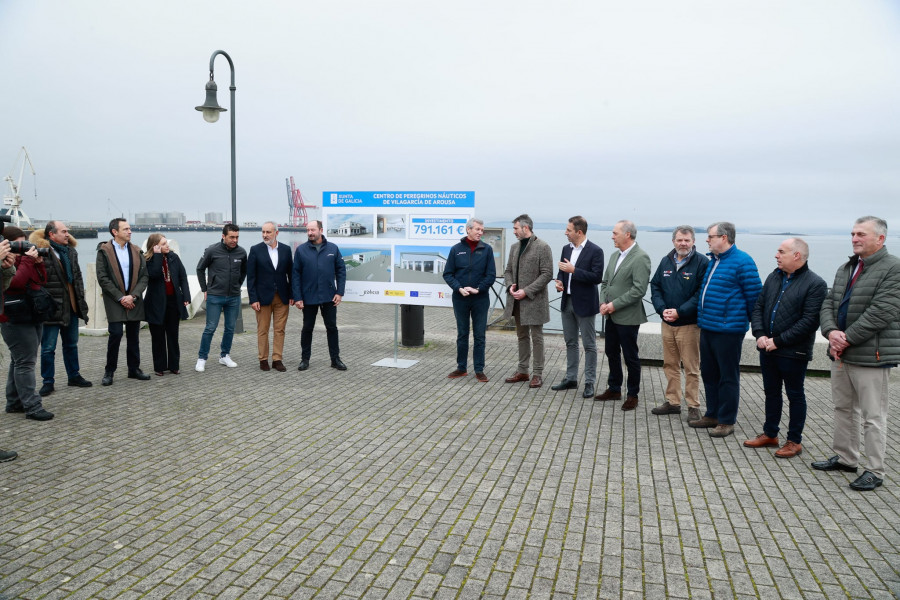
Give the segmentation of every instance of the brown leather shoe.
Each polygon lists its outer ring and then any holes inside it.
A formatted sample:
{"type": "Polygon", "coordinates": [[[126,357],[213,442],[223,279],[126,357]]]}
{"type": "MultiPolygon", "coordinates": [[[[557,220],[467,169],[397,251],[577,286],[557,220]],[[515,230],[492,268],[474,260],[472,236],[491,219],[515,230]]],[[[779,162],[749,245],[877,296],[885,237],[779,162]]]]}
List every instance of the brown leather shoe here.
{"type": "Polygon", "coordinates": [[[517,372],[512,376],[505,379],[505,383],[512,383],[525,382],[530,380],[528,373],[523,373],[517,372]]]}
{"type": "Polygon", "coordinates": [[[596,396],[595,395],[595,400],[605,401],[612,400],[620,400],[622,397],[621,392],[615,392],[607,388],[604,392],[596,396]]]}
{"type": "Polygon", "coordinates": [[[281,360],[277,360],[272,362],[272,368],[273,368],[277,371],[281,372],[285,372],[286,368],[281,360]]]}
{"type": "Polygon", "coordinates": [[[270,371],[270,367],[267,360],[260,360],[260,369],[263,371],[270,371]]]}
{"type": "Polygon", "coordinates": [[[449,378],[453,379],[467,376],[467,371],[458,369],[456,369],[447,376],[449,378]]]}
{"type": "Polygon", "coordinates": [[[534,375],[531,380],[529,384],[530,389],[531,388],[539,388],[542,386],[543,380],[542,382],[542,377],[538,375],[534,375]]]}
{"type": "Polygon", "coordinates": [[[786,441],[784,445],[775,452],[774,455],[779,458],[790,458],[798,455],[802,453],[802,445],[791,441],[786,441]]]}
{"type": "Polygon", "coordinates": [[[480,382],[485,383],[489,381],[486,375],[482,372],[476,372],[475,375],[476,380],[480,382]]]}
{"type": "Polygon", "coordinates": [[[779,442],[777,437],[773,437],[767,436],[764,432],[751,440],[747,440],[743,442],[743,446],[752,448],[771,447],[779,447],[779,442]]]}
{"type": "Polygon", "coordinates": [[[633,410],[638,406],[639,400],[637,396],[627,396],[626,401],[621,405],[621,410],[625,411],[629,411],[633,410]]]}
{"type": "Polygon", "coordinates": [[[716,418],[704,416],[698,420],[688,422],[688,425],[693,428],[712,428],[717,426],[718,422],[716,418]]]}

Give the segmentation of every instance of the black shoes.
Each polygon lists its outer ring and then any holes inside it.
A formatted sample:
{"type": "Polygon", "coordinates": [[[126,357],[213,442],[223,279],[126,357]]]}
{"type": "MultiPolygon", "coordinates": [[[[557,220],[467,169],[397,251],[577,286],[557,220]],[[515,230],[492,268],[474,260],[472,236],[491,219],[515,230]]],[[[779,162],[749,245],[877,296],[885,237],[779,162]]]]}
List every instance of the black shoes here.
{"type": "Polygon", "coordinates": [[[560,383],[555,385],[551,386],[551,390],[556,391],[571,389],[577,389],[578,385],[577,381],[573,380],[563,379],[560,383]]]}
{"type": "Polygon", "coordinates": [[[586,383],[584,387],[583,398],[592,398],[594,395],[594,383],[586,383]]]}
{"type": "Polygon", "coordinates": [[[44,383],[40,389],[38,394],[42,397],[50,396],[55,390],[53,383],[44,383]]]}
{"type": "Polygon", "coordinates": [[[11,461],[17,458],[18,454],[14,451],[0,450],[0,462],[6,462],[11,461]]]}
{"type": "Polygon", "coordinates": [[[110,371],[106,370],[101,382],[101,386],[109,386],[113,384],[114,371],[110,371]]]}
{"type": "Polygon", "coordinates": [[[151,379],[150,375],[146,374],[140,369],[136,369],[133,371],[129,371],[127,377],[133,379],[144,381],[151,379]]]}
{"type": "Polygon", "coordinates": [[[342,362],[340,358],[336,358],[331,361],[331,367],[341,371],[346,371],[347,369],[346,365],[342,362]]]}
{"type": "Polygon", "coordinates": [[[68,386],[80,387],[84,388],[88,387],[92,387],[92,382],[85,379],[80,375],[75,376],[77,377],[73,377],[68,380],[68,386]]]}
{"type": "Polygon", "coordinates": [[[304,371],[308,369],[309,367],[309,363],[308,359],[302,359],[298,367],[298,371],[304,371]]]}
{"type": "Polygon", "coordinates": [[[46,421],[50,420],[54,418],[54,414],[44,409],[39,409],[37,412],[31,413],[26,414],[26,419],[30,419],[40,421],[46,421]]]}
{"type": "Polygon", "coordinates": [[[811,464],[812,468],[823,471],[843,471],[853,473],[857,473],[858,469],[857,467],[850,467],[839,462],[839,457],[836,455],[826,460],[813,462],[811,464]]]}
{"type": "Polygon", "coordinates": [[[867,470],[858,478],[849,484],[849,487],[858,491],[871,491],[883,485],[883,479],[878,477],[872,472],[867,470]]]}

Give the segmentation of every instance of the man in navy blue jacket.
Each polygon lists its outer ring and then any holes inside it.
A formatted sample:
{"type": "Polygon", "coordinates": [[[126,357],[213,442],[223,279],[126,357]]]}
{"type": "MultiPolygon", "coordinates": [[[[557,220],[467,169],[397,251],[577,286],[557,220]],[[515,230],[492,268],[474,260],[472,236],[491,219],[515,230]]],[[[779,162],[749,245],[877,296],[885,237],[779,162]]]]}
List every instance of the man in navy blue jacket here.
{"type": "Polygon", "coordinates": [[[674,249],[662,259],[650,283],[652,304],[662,320],[661,330],[664,370],[667,380],[666,401],[650,411],[656,415],[681,414],[682,366],[684,371],[684,398],[688,405],[688,421],[699,420],[700,350],[700,330],[696,323],[701,286],[709,261],[707,257],[695,249],[695,230],[689,224],[675,227],[672,238],[674,249]]]}
{"type": "Polygon", "coordinates": [[[802,453],[802,437],[807,411],[804,383],[808,364],[812,357],[814,339],[820,323],[820,311],[827,293],[827,283],[808,268],[809,246],[803,239],[791,238],[783,241],[776,252],[777,268],[768,276],[754,308],[751,321],[751,332],[757,340],[765,398],[765,420],[762,433],[755,438],[744,442],[744,446],[758,448],[779,445],[778,435],[783,406],[782,383],[789,402],[789,424],[786,443],[774,453],[777,458],[790,458],[802,453]]]}
{"type": "Polygon", "coordinates": [[[317,313],[321,311],[325,327],[332,367],[342,371],[347,369],[340,357],[336,319],[336,310],[345,292],[346,274],[346,267],[338,246],[326,240],[323,234],[321,221],[312,221],[307,226],[308,242],[297,247],[293,262],[292,288],[295,307],[303,310],[303,325],[301,333],[301,361],[297,369],[303,371],[308,369],[311,352],[312,335],[317,313]]]}
{"type": "Polygon", "coordinates": [[[489,291],[496,278],[496,270],[492,247],[481,241],[484,231],[483,221],[471,217],[466,224],[467,236],[451,248],[443,275],[444,280],[453,291],[452,301],[457,324],[457,367],[447,378],[459,378],[467,375],[470,319],[474,338],[473,355],[473,363],[476,379],[483,384],[489,380],[484,373],[487,319],[490,308],[489,291]]]}
{"type": "Polygon", "coordinates": [[[597,356],[596,343],[595,318],[600,310],[598,285],[602,280],[604,268],[603,252],[600,247],[586,239],[587,222],[581,215],[569,218],[565,234],[570,243],[563,248],[555,285],[557,291],[562,292],[561,315],[564,338],[567,349],[567,362],[566,375],[560,383],[550,387],[555,391],[577,388],[579,358],[578,339],[580,334],[585,356],[585,381],[583,398],[591,398],[594,394],[597,356]]]}
{"type": "Polygon", "coordinates": [[[713,256],[707,269],[701,291],[698,315],[698,324],[700,328],[701,376],[704,383],[707,403],[706,413],[701,419],[688,422],[689,426],[696,428],[711,428],[710,437],[725,437],[733,433],[738,411],[740,391],[740,363],[743,339],[748,329],[753,309],[762,287],[756,264],[750,256],[735,246],[735,226],[728,222],[717,222],[708,227],[708,243],[713,256]]]}
{"type": "Polygon", "coordinates": [[[269,327],[274,322],[272,361],[271,367],[280,372],[287,371],[282,361],[286,325],[288,320],[289,308],[294,302],[291,296],[291,277],[293,261],[290,247],[285,244],[277,242],[278,230],[275,222],[267,221],[262,227],[263,242],[251,247],[248,257],[247,270],[247,282],[250,305],[256,311],[258,342],[258,352],[261,370],[269,371],[269,327]]]}

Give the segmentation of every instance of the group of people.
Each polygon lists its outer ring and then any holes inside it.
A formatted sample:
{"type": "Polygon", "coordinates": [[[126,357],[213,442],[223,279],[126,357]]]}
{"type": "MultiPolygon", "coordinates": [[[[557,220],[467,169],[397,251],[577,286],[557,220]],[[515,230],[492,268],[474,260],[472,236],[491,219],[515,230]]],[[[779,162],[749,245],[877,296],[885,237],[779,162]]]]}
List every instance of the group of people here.
{"type": "MultiPolygon", "coordinates": [[[[900,259],[888,253],[886,246],[887,222],[869,215],[856,220],[851,233],[853,257],[838,269],[832,289],[808,267],[809,245],[801,238],[784,239],[775,253],[777,267],[762,283],[755,261],[735,245],[736,230],[732,222],[715,222],[707,228],[708,257],[696,249],[694,227],[678,225],[672,233],[673,250],[663,257],[651,278],[651,258],[636,244],[637,228],[630,220],[617,221],[611,234],[615,250],[604,270],[604,250],[587,239],[588,223],[581,215],[569,218],[565,233],[568,240],[554,266],[551,248],[533,233],[533,220],[525,213],[512,221],[517,242],[511,246],[503,279],[506,296],[504,317],[514,319],[518,341],[518,367],[505,383],[526,383],[533,389],[543,386],[544,354],[543,325],[550,320],[548,286],[552,280],[561,296],[560,310],[567,357],[565,377],[550,389],[557,391],[579,388],[579,338],[584,356],[583,397],[601,401],[621,401],[622,411],[633,411],[639,404],[641,373],[638,342],[639,327],[647,321],[644,299],[649,286],[652,306],[660,317],[664,370],[667,382],[664,402],[650,411],[657,416],[680,414],[685,400],[689,427],[708,429],[711,438],[733,435],[740,399],[740,364],[744,338],[749,328],[756,340],[765,396],[765,412],[761,434],[743,443],[748,448],[776,447],[775,457],[788,459],[802,453],[802,437],[807,411],[804,384],[817,330],[828,340],[834,410],[834,457],[811,463],[814,470],[859,472],[861,421],[867,462],[865,470],[849,487],[866,492],[884,484],[889,371],[900,362],[900,259]],[[595,395],[597,355],[595,321],[597,313],[606,318],[604,349],[609,368],[605,391],[595,395]],[[783,445],[778,438],[783,409],[783,391],[788,401],[788,429],[783,445]],[[701,417],[699,390],[702,378],[707,408],[701,417]]],[[[470,218],[466,237],[452,248],[443,276],[450,287],[457,324],[457,365],[448,378],[466,377],[470,327],[474,337],[473,362],[476,380],[485,383],[485,329],[490,305],[487,292],[496,276],[492,249],[482,241],[484,223],[470,218]]]]}
{"type": "MultiPolygon", "coordinates": [[[[321,222],[315,221],[307,227],[308,240],[293,253],[289,246],[277,242],[278,226],[269,221],[262,226],[262,241],[247,252],[238,245],[239,226],[225,224],[221,241],[206,248],[197,266],[197,275],[206,303],[206,326],[202,334],[195,371],[204,372],[213,336],[223,313],[225,324],[220,346],[219,363],[228,367],[238,367],[229,355],[241,303],[241,287],[246,277],[251,307],[256,311],[260,369],[284,371],[283,352],[285,327],[290,305],[303,310],[300,371],[309,367],[313,329],[319,310],[325,322],[332,368],[346,370],[339,353],[336,310],[344,293],[346,266],[336,245],[324,239],[321,222]],[[271,368],[269,362],[269,329],[274,324],[271,368]]],[[[24,413],[27,419],[46,421],[55,417],[43,407],[42,398],[55,392],[55,353],[59,337],[69,386],[90,387],[94,384],[81,375],[78,355],[79,319],[88,323],[89,313],[75,239],[62,221],[49,221],[44,229],[32,232],[27,252],[12,253],[10,242],[26,242],[25,232],[14,226],[5,226],[0,244],[3,296],[0,330],[9,350],[10,364],[6,390],[6,413],[24,413]],[[54,313],[40,318],[35,316],[29,291],[43,290],[53,299],[54,313]],[[35,363],[40,349],[42,386],[36,391],[35,363]]],[[[148,322],[151,338],[153,368],[156,376],[181,373],[179,322],[187,318],[191,297],[185,266],[162,233],[151,233],[144,252],[131,242],[132,230],[125,218],[114,218],[109,225],[110,240],[97,244],[96,273],[108,323],[107,356],[101,385],[113,386],[122,338],[126,338],[127,377],[144,382],[152,377],[141,369],[139,333],[142,322],[148,322]]],[[[17,453],[0,449],[0,462],[14,459],[17,453]]]]}
{"type": "MultiPolygon", "coordinates": [[[[787,459],[802,453],[802,437],[807,411],[804,382],[818,329],[827,338],[835,419],[833,457],[811,463],[816,470],[858,472],[860,460],[859,426],[862,420],[867,466],[850,488],[871,491],[884,483],[889,370],[900,362],[900,260],[886,251],[887,222],[871,215],[856,220],[851,233],[853,257],[839,268],[831,289],[808,267],[809,247],[800,237],[783,240],[775,253],[777,267],[762,283],[754,260],[735,245],[735,226],[728,222],[715,222],[706,229],[709,257],[697,251],[693,226],[677,226],[672,234],[673,250],[663,257],[651,278],[651,258],[637,245],[637,227],[629,220],[617,221],[611,234],[615,250],[604,270],[604,250],[587,238],[588,223],[581,215],[569,218],[565,233],[568,240],[554,266],[551,247],[534,234],[533,220],[525,213],[512,221],[517,242],[511,247],[503,278],[507,299],[504,316],[515,321],[519,364],[506,383],[527,383],[531,389],[543,386],[544,355],[543,325],[550,320],[548,286],[552,280],[561,297],[560,310],[566,350],[566,372],[553,391],[579,388],[580,344],[584,355],[583,398],[620,402],[622,411],[633,411],[639,404],[641,373],[638,340],[640,326],[647,321],[644,299],[649,285],[653,308],[660,316],[666,390],[664,402],[650,411],[657,416],[680,414],[685,400],[689,427],[708,429],[711,437],[731,436],[738,415],[742,346],[748,327],[756,340],[765,396],[765,416],[760,435],[743,443],[750,448],[778,447],[774,456],[787,459]],[[604,350],[609,369],[605,390],[597,395],[596,317],[606,317],[604,350]],[[789,403],[786,442],[778,441],[785,391],[789,403]],[[700,415],[699,380],[705,387],[706,411],[700,415]]],[[[225,224],[221,241],[206,248],[196,270],[206,304],[206,321],[194,370],[205,371],[212,340],[222,314],[225,322],[218,363],[227,367],[238,367],[229,354],[241,304],[241,287],[246,277],[250,306],[256,313],[260,370],[287,371],[283,361],[285,328],[291,305],[303,311],[300,372],[310,367],[312,333],[320,311],[324,322],[332,369],[347,370],[340,357],[336,314],[345,290],[346,268],[338,246],[326,240],[319,220],[307,226],[308,241],[295,249],[277,241],[277,225],[269,221],[262,226],[262,241],[247,252],[239,245],[239,226],[225,224]],[[271,360],[269,344],[269,329],[274,329],[271,360]]],[[[27,251],[12,254],[10,242],[25,241],[24,231],[7,225],[0,247],[4,296],[0,330],[10,352],[6,411],[40,421],[54,418],[40,400],[55,391],[55,349],[61,336],[68,386],[89,387],[93,384],[81,375],[78,357],[78,320],[89,321],[75,239],[61,221],[50,221],[43,230],[32,233],[27,251]],[[21,317],[21,307],[41,288],[55,301],[54,314],[40,318],[21,317]],[[35,361],[40,347],[42,387],[35,393],[35,361]]],[[[127,377],[146,382],[151,377],[140,369],[139,329],[142,321],[149,322],[155,375],[180,373],[179,321],[187,318],[191,296],[184,265],[160,232],[149,235],[144,253],[131,242],[131,228],[124,218],[110,221],[111,239],[97,245],[96,270],[108,323],[107,356],[102,386],[113,385],[122,335],[126,336],[127,377]]],[[[472,354],[475,379],[484,384],[487,317],[496,270],[492,248],[482,240],[485,223],[472,217],[466,224],[467,235],[451,248],[442,277],[450,287],[457,326],[457,365],[448,378],[467,377],[470,329],[475,340],[472,354]]],[[[15,452],[0,451],[0,461],[15,459],[15,452]]]]}

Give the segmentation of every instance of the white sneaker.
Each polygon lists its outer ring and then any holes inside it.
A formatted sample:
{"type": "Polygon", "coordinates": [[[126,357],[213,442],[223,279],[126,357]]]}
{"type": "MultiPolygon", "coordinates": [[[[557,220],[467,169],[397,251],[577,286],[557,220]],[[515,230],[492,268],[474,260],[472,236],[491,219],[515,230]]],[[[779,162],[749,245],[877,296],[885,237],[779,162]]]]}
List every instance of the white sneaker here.
{"type": "Polygon", "coordinates": [[[198,359],[195,367],[195,371],[200,372],[204,372],[205,370],[206,359],[198,359]]]}
{"type": "Polygon", "coordinates": [[[219,359],[219,363],[226,366],[230,368],[234,368],[238,366],[231,358],[229,354],[219,359]]]}

